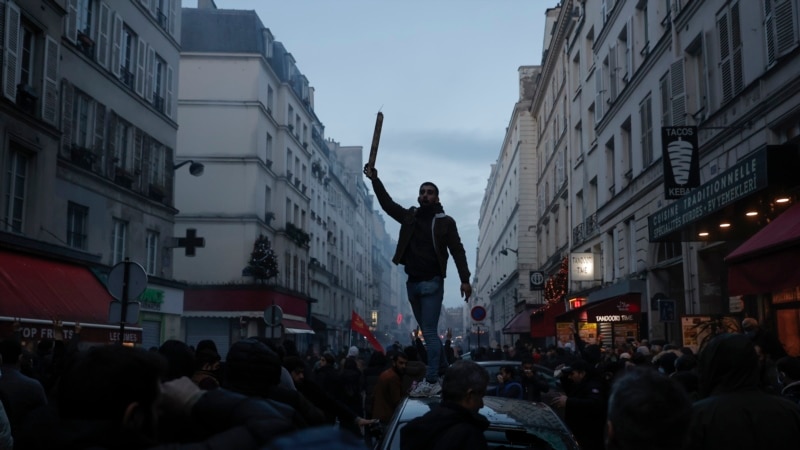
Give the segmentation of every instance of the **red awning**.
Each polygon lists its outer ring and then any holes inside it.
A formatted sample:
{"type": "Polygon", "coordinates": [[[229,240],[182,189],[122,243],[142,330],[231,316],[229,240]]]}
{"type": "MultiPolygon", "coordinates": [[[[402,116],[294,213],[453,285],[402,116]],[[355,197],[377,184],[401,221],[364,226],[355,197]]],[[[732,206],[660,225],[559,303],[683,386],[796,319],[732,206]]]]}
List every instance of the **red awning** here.
{"type": "MultiPolygon", "coordinates": [[[[63,321],[65,334],[68,339],[75,322],[80,323],[83,329],[82,339],[94,342],[112,342],[118,336],[116,325],[109,325],[109,304],[113,299],[99,279],[85,266],[49,260],[28,255],[0,250],[0,322],[0,334],[11,333],[11,322],[19,320],[22,324],[23,338],[39,339],[52,332],[50,324],[54,319],[63,321]]],[[[141,328],[127,327],[126,336],[130,333],[130,342],[141,342],[141,328]]]]}
{"type": "Polygon", "coordinates": [[[283,313],[306,318],[308,314],[308,301],[302,298],[279,292],[259,287],[243,286],[230,286],[232,287],[190,288],[184,291],[184,311],[191,316],[199,317],[206,313],[205,317],[223,317],[227,315],[234,317],[249,314],[238,314],[236,313],[257,311],[261,315],[268,306],[277,305],[281,307],[283,313]]]}
{"type": "Polygon", "coordinates": [[[306,322],[295,320],[287,319],[282,319],[282,324],[286,333],[289,334],[315,334],[312,328],[306,322]]]}
{"type": "Polygon", "coordinates": [[[544,338],[556,336],[556,317],[565,312],[566,306],[564,301],[558,301],[558,302],[546,305],[532,312],[530,316],[530,336],[533,338],[544,338]]]}
{"type": "Polygon", "coordinates": [[[531,330],[531,323],[530,318],[532,309],[526,309],[519,313],[512,318],[502,329],[502,334],[529,334],[531,330]]]}
{"type": "MultiPolygon", "coordinates": [[[[588,303],[562,314],[558,318],[559,322],[587,321],[590,322],[605,322],[609,320],[600,320],[605,316],[623,316],[632,315],[634,321],[638,321],[638,315],[641,311],[641,293],[636,292],[619,295],[598,301],[588,303]]],[[[628,321],[621,318],[612,321],[628,321]]]]}
{"type": "Polygon", "coordinates": [[[0,251],[0,316],[32,318],[50,320],[56,318],[67,321],[108,324],[109,304],[113,299],[104,286],[87,267],[42,259],[22,254],[0,251]]]}
{"type": "Polygon", "coordinates": [[[800,286],[800,218],[800,202],[798,202],[777,217],[728,255],[724,260],[728,265],[728,286],[730,295],[738,295],[776,292],[786,289],[800,286]]]}

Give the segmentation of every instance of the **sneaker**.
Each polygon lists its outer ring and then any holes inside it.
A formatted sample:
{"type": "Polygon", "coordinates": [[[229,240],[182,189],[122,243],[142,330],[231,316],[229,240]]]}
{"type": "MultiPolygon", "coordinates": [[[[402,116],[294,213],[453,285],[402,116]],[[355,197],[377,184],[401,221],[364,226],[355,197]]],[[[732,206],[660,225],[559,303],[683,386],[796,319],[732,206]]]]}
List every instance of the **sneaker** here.
{"type": "Polygon", "coordinates": [[[431,397],[440,394],[441,390],[441,386],[438,381],[434,383],[430,383],[424,379],[420,382],[419,382],[415,388],[409,392],[409,397],[431,397]]]}

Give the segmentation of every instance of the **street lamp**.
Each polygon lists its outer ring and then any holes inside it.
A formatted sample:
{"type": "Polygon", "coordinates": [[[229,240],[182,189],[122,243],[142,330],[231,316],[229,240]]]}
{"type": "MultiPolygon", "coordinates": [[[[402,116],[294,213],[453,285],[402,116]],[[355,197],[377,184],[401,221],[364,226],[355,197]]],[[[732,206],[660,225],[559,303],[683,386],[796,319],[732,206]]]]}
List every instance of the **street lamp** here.
{"type": "Polygon", "coordinates": [[[515,252],[513,253],[518,254],[518,250],[517,249],[505,248],[505,247],[500,250],[500,254],[505,255],[503,256],[508,255],[508,251],[515,252]]]}
{"type": "Polygon", "coordinates": [[[204,165],[201,163],[195,162],[192,160],[187,160],[174,165],[173,170],[176,171],[181,167],[187,164],[191,163],[189,170],[190,174],[194,176],[201,176],[204,171],[204,165]]]}

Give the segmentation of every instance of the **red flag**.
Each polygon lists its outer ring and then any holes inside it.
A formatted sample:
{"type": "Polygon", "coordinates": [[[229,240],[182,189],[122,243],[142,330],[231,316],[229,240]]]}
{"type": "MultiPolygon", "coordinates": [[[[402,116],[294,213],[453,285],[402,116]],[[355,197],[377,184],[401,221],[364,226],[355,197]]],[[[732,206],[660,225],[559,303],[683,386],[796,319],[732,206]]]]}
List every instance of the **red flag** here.
{"type": "Polygon", "coordinates": [[[376,350],[385,353],[382,346],[375,337],[369,329],[369,328],[362,318],[354,311],[352,311],[351,325],[351,329],[364,336],[376,350]]]}

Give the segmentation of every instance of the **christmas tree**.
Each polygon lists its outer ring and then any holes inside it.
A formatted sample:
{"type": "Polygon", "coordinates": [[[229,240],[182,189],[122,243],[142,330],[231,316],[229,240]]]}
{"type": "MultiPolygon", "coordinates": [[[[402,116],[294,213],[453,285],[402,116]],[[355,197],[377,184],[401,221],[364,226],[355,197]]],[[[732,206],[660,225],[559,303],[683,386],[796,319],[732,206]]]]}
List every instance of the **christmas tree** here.
{"type": "Polygon", "coordinates": [[[260,235],[255,241],[253,250],[245,272],[248,275],[253,276],[255,280],[263,282],[278,275],[278,269],[277,258],[272,248],[269,240],[265,235],[260,235]]]}

